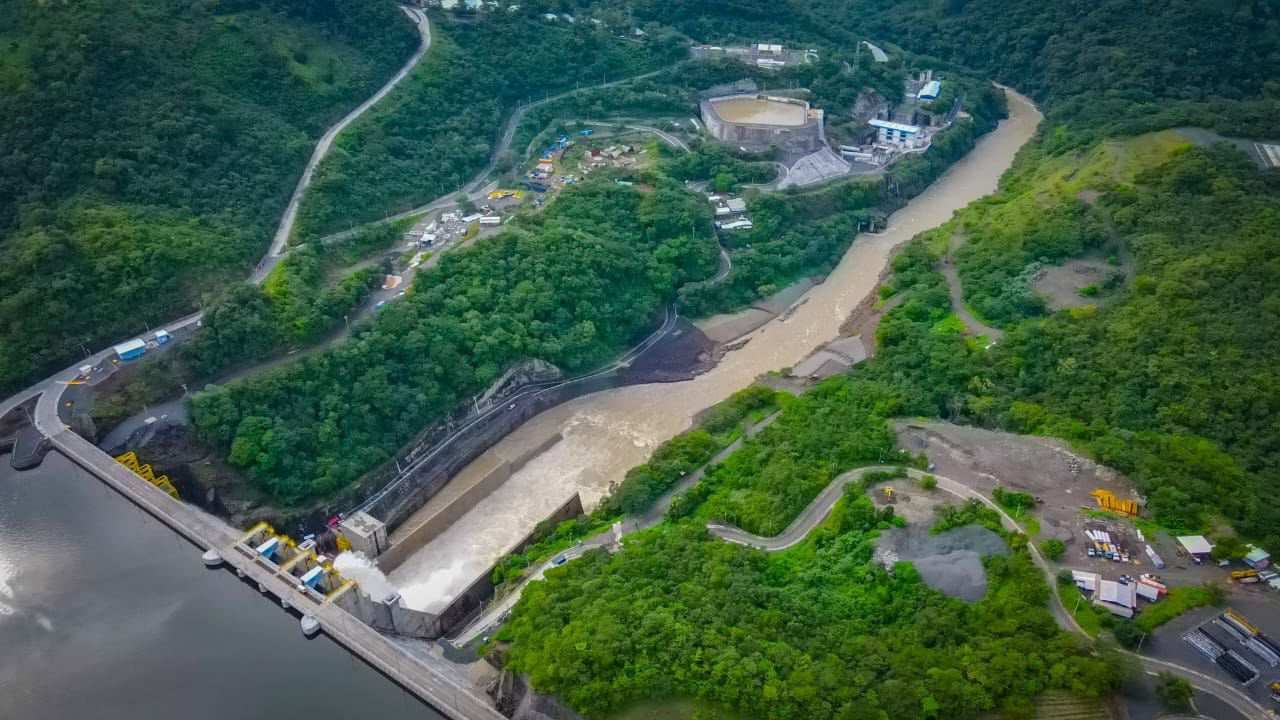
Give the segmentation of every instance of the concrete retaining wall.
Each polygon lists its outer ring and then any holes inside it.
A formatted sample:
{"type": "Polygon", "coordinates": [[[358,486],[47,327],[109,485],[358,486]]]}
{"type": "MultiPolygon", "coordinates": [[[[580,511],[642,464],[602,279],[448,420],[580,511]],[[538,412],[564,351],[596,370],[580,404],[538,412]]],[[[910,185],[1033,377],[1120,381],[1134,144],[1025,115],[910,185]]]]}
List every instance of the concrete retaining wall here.
{"type": "MultiPolygon", "coordinates": [[[[806,154],[822,148],[826,142],[822,119],[809,119],[803,125],[789,126],[736,122],[725,119],[716,111],[715,102],[726,98],[718,97],[705,99],[700,102],[700,113],[709,133],[717,139],[755,151],[763,150],[774,147],[787,152],[806,154]]],[[[730,97],[750,97],[743,95],[730,97]]]]}
{"type": "Polygon", "coordinates": [[[530,461],[560,441],[562,437],[557,433],[512,461],[500,459],[484,472],[482,477],[447,504],[439,508],[379,556],[378,563],[384,573],[391,573],[415,552],[430,542],[473,508],[482,500],[503,484],[517,471],[530,461]]]}
{"type": "Polygon", "coordinates": [[[557,387],[540,390],[535,386],[522,395],[503,401],[507,405],[480,422],[448,438],[429,450],[417,454],[421,457],[438,452],[432,460],[410,474],[369,506],[366,511],[385,522],[389,529],[394,529],[419,509],[459,472],[504,437],[531,418],[550,408],[574,398],[622,385],[616,370],[566,383],[557,387]]]}
{"type": "MultiPolygon", "coordinates": [[[[493,597],[495,588],[491,579],[496,562],[479,575],[468,588],[456,597],[439,615],[441,630],[443,635],[450,636],[462,629],[481,612],[485,602],[493,597]]],[[[567,520],[577,518],[585,513],[579,493],[575,493],[542,521],[554,525],[567,520]]],[[[538,532],[536,528],[514,545],[510,551],[502,556],[525,551],[533,542],[538,532]]]]}

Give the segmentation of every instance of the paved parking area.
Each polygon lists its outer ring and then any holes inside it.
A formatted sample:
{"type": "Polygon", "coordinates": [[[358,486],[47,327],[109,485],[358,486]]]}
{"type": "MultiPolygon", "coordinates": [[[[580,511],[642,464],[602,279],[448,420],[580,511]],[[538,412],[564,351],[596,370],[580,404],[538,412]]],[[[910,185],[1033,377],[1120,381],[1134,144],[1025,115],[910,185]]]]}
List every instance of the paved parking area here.
{"type": "MultiPolygon", "coordinates": [[[[1263,706],[1280,711],[1280,705],[1270,700],[1269,683],[1280,682],[1280,667],[1271,667],[1261,658],[1242,646],[1221,629],[1212,624],[1212,620],[1223,612],[1224,608],[1206,608],[1192,610],[1159,628],[1142,643],[1142,653],[1191,668],[1238,686],[1236,680],[1190,644],[1183,639],[1183,635],[1194,628],[1200,628],[1224,646],[1234,650],[1260,671],[1260,677],[1243,691],[1263,706]]],[[[1273,642],[1280,642],[1280,599],[1275,592],[1261,590],[1250,586],[1232,586],[1226,605],[1254,625],[1273,642]]]]}

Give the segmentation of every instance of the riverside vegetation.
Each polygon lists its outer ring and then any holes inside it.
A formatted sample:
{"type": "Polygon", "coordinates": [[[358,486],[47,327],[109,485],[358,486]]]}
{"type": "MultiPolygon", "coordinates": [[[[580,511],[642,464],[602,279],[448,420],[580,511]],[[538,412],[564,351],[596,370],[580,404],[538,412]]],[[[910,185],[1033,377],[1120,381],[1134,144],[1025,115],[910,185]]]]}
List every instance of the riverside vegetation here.
{"type": "MultiPolygon", "coordinates": [[[[860,413],[837,413],[782,444],[764,432],[718,471],[711,471],[669,523],[634,536],[618,554],[590,553],[529,588],[499,637],[509,665],[584,712],[606,716],[639,701],[690,697],[707,709],[763,717],[913,718],[970,717],[997,710],[1007,717],[1029,717],[1034,695],[1054,686],[1089,695],[1114,687],[1121,669],[1058,630],[1044,608],[1049,592],[1019,540],[1011,558],[989,558],[990,591],[971,607],[928,590],[901,563],[890,577],[871,563],[870,524],[841,525],[835,516],[797,548],[771,555],[714,540],[700,524],[705,518],[731,519],[757,530],[783,528],[821,485],[809,475],[823,470],[825,446],[860,445],[893,414],[922,415],[1064,437],[1135,479],[1159,522],[1171,528],[1200,528],[1219,515],[1265,547],[1280,547],[1280,516],[1268,499],[1280,485],[1274,458],[1276,316],[1278,181],[1229,147],[1197,148],[1173,133],[1111,139],[1191,122],[1212,127],[1231,119],[1234,132],[1275,137],[1277,27],[1251,3],[1172,2],[1137,19],[1123,2],[1099,2],[1086,8],[1019,1],[919,3],[873,3],[861,22],[836,3],[714,3],[635,3],[636,11],[716,42],[791,31],[798,38],[821,38],[848,28],[877,27],[877,36],[985,69],[1045,102],[1047,123],[1002,181],[1000,193],[962,210],[955,222],[915,239],[897,256],[885,296],[902,295],[877,330],[878,355],[845,377],[827,380],[783,411],[813,414],[833,394],[883,400],[860,413]],[[1029,285],[1034,271],[1088,253],[1128,255],[1133,273],[1088,305],[1052,313],[1029,285]],[[995,346],[970,334],[954,313],[940,263],[958,233],[966,240],[956,259],[969,309],[1006,332],[995,346]],[[1218,39],[1222,53],[1200,55],[1198,26],[1235,28],[1218,39]],[[807,467],[781,448],[798,442],[819,450],[807,467]]],[[[1214,588],[1181,588],[1178,601],[1138,626],[1120,622],[1117,637],[1136,637],[1177,611],[1213,600],[1214,588]]],[[[991,512],[975,502],[946,512],[939,526],[995,523],[991,512]]],[[[874,459],[854,453],[830,470],[874,459]]]]}
{"type": "MultiPolygon", "coordinates": [[[[319,134],[389,78],[419,42],[410,22],[392,0],[179,0],[161,5],[133,0],[63,4],[21,0],[0,6],[0,146],[15,149],[0,165],[0,310],[0,391],[6,394],[79,356],[81,344],[93,349],[193,310],[248,273],[263,251],[319,134]]],[[[493,23],[455,23],[434,17],[432,51],[409,79],[341,135],[300,209],[296,233],[305,239],[447,193],[484,166],[501,121],[519,100],[611,75],[622,77],[660,66],[683,51],[680,39],[660,32],[642,42],[627,42],[590,27],[555,28],[525,13],[493,15],[493,23]],[[541,70],[530,70],[528,57],[539,57],[541,70]]]]}
{"type": "Polygon", "coordinates": [[[192,402],[193,419],[203,435],[245,471],[251,481],[283,502],[293,502],[338,490],[384,460],[421,429],[494,380],[510,362],[527,357],[540,358],[573,372],[602,363],[640,332],[680,284],[715,273],[717,250],[711,238],[711,212],[704,199],[669,182],[645,192],[598,180],[569,188],[541,214],[529,216],[487,241],[444,256],[438,266],[419,274],[412,292],[386,308],[345,343],[279,369],[196,396],[192,402]]]}
{"type": "MultiPolygon", "coordinates": [[[[812,193],[753,198],[753,211],[768,228],[792,227],[776,239],[760,235],[753,246],[732,247],[735,271],[726,282],[708,283],[716,265],[709,210],[701,196],[681,189],[678,181],[722,169],[730,156],[701,146],[692,158],[672,156],[636,179],[653,192],[610,190],[608,181],[593,179],[586,189],[564,192],[538,217],[517,220],[517,225],[548,241],[545,247],[526,242],[489,241],[449,254],[438,272],[424,273],[407,300],[420,310],[409,317],[389,307],[355,341],[269,374],[201,393],[193,401],[193,419],[201,434],[279,503],[298,504],[344,490],[366,470],[379,464],[422,427],[436,421],[496,377],[506,365],[524,357],[540,357],[573,372],[601,363],[639,329],[658,301],[677,300],[686,316],[739,306],[803,275],[829,270],[851,242],[858,222],[879,215],[925,187],[995,124],[1004,109],[999,94],[971,82],[971,116],[940,135],[930,153],[902,161],[893,169],[891,193],[880,180],[839,182],[812,193]],[[582,241],[588,234],[626,244],[640,255],[623,254],[632,270],[657,263],[647,274],[620,278],[619,293],[605,299],[596,272],[614,272],[582,241]],[[536,280],[538,291],[554,299],[530,305],[522,283],[536,280]],[[431,351],[412,355],[412,348],[391,338],[417,337],[431,351]],[[613,218],[604,219],[600,202],[618,197],[613,218]]],[[[221,334],[211,334],[209,353],[235,354],[236,343],[218,345],[221,334]]],[[[233,327],[253,326],[253,317],[236,323],[234,310],[224,319],[233,327]]],[[[726,71],[717,65],[704,71],[713,77],[726,71]]]]}

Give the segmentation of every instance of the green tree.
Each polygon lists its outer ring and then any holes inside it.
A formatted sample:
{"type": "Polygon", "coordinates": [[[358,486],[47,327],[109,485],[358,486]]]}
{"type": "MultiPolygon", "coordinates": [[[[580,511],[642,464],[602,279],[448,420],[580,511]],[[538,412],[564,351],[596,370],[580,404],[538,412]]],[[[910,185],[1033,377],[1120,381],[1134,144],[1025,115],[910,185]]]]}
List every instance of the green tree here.
{"type": "Polygon", "coordinates": [[[1250,552],[1250,546],[1237,536],[1228,534],[1224,534],[1212,537],[1214,545],[1210,555],[1216,560],[1234,560],[1242,558],[1250,552]]]}
{"type": "Polygon", "coordinates": [[[1052,561],[1058,561],[1066,551],[1066,547],[1062,540],[1055,538],[1050,538],[1039,543],[1039,548],[1044,557],[1052,561]]]}
{"type": "Polygon", "coordinates": [[[1163,707],[1169,712],[1185,712],[1192,709],[1192,702],[1193,690],[1190,682],[1186,679],[1171,673],[1161,672],[1157,679],[1157,695],[1163,707]]]}

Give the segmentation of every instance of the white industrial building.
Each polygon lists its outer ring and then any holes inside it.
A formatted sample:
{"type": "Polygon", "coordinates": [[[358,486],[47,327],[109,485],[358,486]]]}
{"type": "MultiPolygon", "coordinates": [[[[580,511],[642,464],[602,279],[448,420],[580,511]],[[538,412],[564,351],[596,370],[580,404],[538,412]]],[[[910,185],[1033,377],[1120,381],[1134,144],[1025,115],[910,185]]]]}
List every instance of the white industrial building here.
{"type": "Polygon", "coordinates": [[[1137,594],[1134,585],[1108,580],[1102,580],[1098,585],[1098,591],[1094,602],[1116,615],[1127,618],[1133,617],[1137,594]]]}
{"type": "Polygon", "coordinates": [[[1190,555],[1198,557],[1202,560],[1206,557],[1210,555],[1213,546],[1203,535],[1191,535],[1189,536],[1179,536],[1175,539],[1186,551],[1190,555]]]}
{"type": "Polygon", "coordinates": [[[929,80],[917,94],[917,98],[921,101],[932,101],[937,99],[941,90],[941,85],[940,81],[934,80],[929,80]]]}
{"type": "Polygon", "coordinates": [[[921,146],[921,127],[884,120],[874,119],[869,121],[870,125],[877,129],[877,142],[883,145],[898,147],[904,149],[913,149],[921,146]]]}

